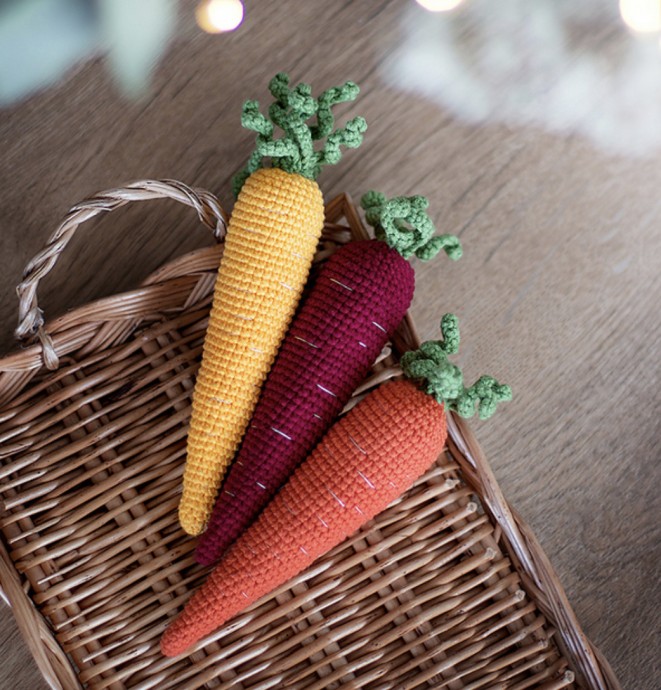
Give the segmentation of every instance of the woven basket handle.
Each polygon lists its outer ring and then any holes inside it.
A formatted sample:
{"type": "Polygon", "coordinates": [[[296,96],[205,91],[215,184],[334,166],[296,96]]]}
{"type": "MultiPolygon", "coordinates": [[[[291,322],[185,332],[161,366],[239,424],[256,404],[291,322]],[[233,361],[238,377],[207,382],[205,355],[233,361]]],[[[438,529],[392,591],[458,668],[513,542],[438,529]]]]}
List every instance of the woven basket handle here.
{"type": "Polygon", "coordinates": [[[102,213],[110,212],[131,202],[163,198],[169,198],[194,208],[200,219],[212,232],[216,240],[220,242],[225,236],[227,224],[227,216],[217,199],[210,193],[204,190],[191,188],[176,180],[141,180],[122,187],[101,192],[79,203],[72,208],[47,242],[46,246],[28,263],[23,273],[23,280],[16,288],[19,299],[19,316],[15,336],[20,341],[40,340],[43,350],[43,356],[46,367],[52,370],[57,368],[59,363],[51,337],[44,331],[44,317],[37,301],[37,289],[39,282],[53,267],[80,224],[102,213]]]}

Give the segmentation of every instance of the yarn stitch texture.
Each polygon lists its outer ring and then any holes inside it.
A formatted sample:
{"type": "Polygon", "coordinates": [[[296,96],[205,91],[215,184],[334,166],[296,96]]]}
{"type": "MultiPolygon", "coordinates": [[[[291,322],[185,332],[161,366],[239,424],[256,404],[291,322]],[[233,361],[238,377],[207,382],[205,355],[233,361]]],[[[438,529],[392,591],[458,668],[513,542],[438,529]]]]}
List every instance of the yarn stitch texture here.
{"type": "Polygon", "coordinates": [[[220,626],[236,614],[307,567],[318,557],[339,543],[383,509],[410,486],[433,462],[443,448],[446,437],[446,426],[443,406],[406,379],[381,385],[334,425],[309,457],[268,505],[259,518],[234,545],[166,631],[161,640],[161,651],[168,656],[175,656],[220,626]]]}
{"type": "Polygon", "coordinates": [[[414,290],[414,270],[396,251],[380,241],[367,240],[347,244],[331,256],[320,272],[312,290],[292,323],[268,378],[239,452],[227,476],[207,527],[198,544],[195,560],[204,564],[214,563],[252,521],[294,470],[305,458],[347,402],[397,327],[410,305],[414,290]]]}
{"type": "Polygon", "coordinates": [[[324,210],[322,196],[315,181],[274,168],[257,170],[246,181],[235,205],[229,225],[224,253],[218,275],[201,364],[195,387],[182,496],[179,508],[180,524],[190,534],[198,534],[203,530],[210,514],[225,470],[236,452],[278,348],[299,301],[323,227],[324,210]]]}

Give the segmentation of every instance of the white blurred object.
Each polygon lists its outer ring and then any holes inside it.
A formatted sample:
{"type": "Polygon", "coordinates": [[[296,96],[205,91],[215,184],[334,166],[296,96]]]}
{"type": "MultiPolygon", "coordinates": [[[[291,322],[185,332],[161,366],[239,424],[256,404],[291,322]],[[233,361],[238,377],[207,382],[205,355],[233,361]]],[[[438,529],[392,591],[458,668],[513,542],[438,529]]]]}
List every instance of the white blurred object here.
{"type": "Polygon", "coordinates": [[[96,33],[92,18],[81,3],[67,0],[23,0],[0,7],[0,105],[6,105],[50,84],[77,61],[95,49],[96,33]]]}
{"type": "Polygon", "coordinates": [[[176,5],[174,0],[6,0],[0,3],[0,106],[8,105],[56,82],[67,70],[80,61],[107,52],[111,70],[116,81],[125,94],[134,97],[143,92],[148,86],[151,72],[166,47],[175,27],[176,5]]]}
{"type": "Polygon", "coordinates": [[[229,32],[238,28],[243,21],[244,13],[244,7],[241,0],[204,0],[198,6],[196,10],[196,19],[199,26],[205,31],[209,33],[216,33],[229,32]]]}
{"type": "Polygon", "coordinates": [[[607,151],[644,156],[661,147],[661,54],[657,39],[627,32],[618,13],[616,3],[602,0],[534,0],[499,0],[466,0],[457,12],[429,14],[412,3],[406,17],[403,40],[386,64],[383,75],[393,86],[426,95],[459,117],[472,122],[492,121],[515,125],[537,125],[556,131],[582,134],[607,151]]]}
{"type": "Polygon", "coordinates": [[[148,88],[150,75],[166,46],[175,26],[176,18],[176,8],[172,0],[99,0],[99,13],[103,39],[108,51],[108,57],[114,76],[126,94],[134,97],[138,96],[148,88]]]}
{"type": "Polygon", "coordinates": [[[620,0],[620,13],[624,22],[633,30],[643,33],[657,33],[661,31],[661,0],[620,0]]]}
{"type": "Polygon", "coordinates": [[[463,0],[415,0],[419,5],[425,9],[432,12],[443,12],[450,11],[458,7],[463,0]]]}

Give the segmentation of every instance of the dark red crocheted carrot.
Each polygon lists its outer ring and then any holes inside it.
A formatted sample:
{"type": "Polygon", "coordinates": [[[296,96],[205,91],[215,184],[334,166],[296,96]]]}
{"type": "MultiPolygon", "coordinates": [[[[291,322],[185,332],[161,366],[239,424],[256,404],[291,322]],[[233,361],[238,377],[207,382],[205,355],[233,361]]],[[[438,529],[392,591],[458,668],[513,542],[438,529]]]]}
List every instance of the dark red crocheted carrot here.
{"type": "Polygon", "coordinates": [[[499,401],[511,398],[511,390],[489,377],[482,377],[471,388],[465,389],[460,369],[448,362],[447,355],[457,350],[459,338],[456,316],[446,315],[442,322],[443,341],[427,342],[418,351],[406,353],[402,359],[403,372],[414,379],[423,379],[423,391],[408,379],[389,382],[376,389],[336,423],[253,524],[243,533],[163,635],[160,648],[166,656],[177,656],[242,610],[307,567],[318,557],[336,545],[383,509],[410,486],[433,463],[444,447],[446,437],[445,406],[469,417],[478,406],[481,418],[490,417],[499,401]]]}
{"type": "Polygon", "coordinates": [[[428,203],[424,197],[400,197],[387,201],[383,195],[371,192],[362,199],[369,222],[376,227],[377,240],[349,243],[332,255],[320,272],[314,286],[290,328],[265,385],[240,449],[218,498],[205,533],[201,536],[196,553],[197,561],[206,565],[215,562],[251,522],[308,454],[342,409],[406,313],[414,293],[414,272],[406,258],[414,254],[427,260],[443,248],[453,260],[461,256],[461,247],[456,237],[449,235],[432,237],[435,229],[426,211],[428,203]]]}

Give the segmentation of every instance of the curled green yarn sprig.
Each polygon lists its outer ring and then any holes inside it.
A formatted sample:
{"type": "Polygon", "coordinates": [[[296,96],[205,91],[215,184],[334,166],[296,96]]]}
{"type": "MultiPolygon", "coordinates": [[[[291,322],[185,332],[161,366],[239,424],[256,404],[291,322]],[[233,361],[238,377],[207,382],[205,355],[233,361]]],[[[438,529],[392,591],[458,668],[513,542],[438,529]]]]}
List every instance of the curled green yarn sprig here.
{"type": "Polygon", "coordinates": [[[487,419],[493,415],[499,403],[513,399],[510,385],[501,384],[492,376],[482,375],[472,386],[465,388],[463,380],[463,374],[459,368],[448,360],[448,356],[458,352],[460,337],[457,317],[452,314],[445,314],[441,321],[442,340],[424,342],[418,350],[405,352],[400,361],[401,369],[408,378],[420,381],[422,389],[448,409],[455,411],[464,418],[473,416],[477,408],[480,419],[487,419]]]}
{"type": "Polygon", "coordinates": [[[460,241],[455,235],[447,234],[434,236],[436,229],[427,211],[430,202],[423,196],[401,196],[388,199],[381,192],[370,191],[362,196],[360,204],[365,211],[366,221],[374,227],[375,235],[377,239],[385,242],[407,259],[414,255],[418,258],[425,261],[435,257],[442,248],[453,261],[459,259],[463,253],[460,241]]]}
{"type": "Polygon", "coordinates": [[[314,180],[318,177],[323,166],[335,164],[341,159],[341,147],[356,148],[361,144],[367,125],[363,117],[354,117],[342,128],[334,129],[335,121],[332,109],[336,104],[355,100],[360,88],[351,81],[324,91],[316,100],[311,94],[311,85],[302,82],[291,89],[289,75],[279,72],[269,83],[269,90],[275,100],[268,109],[268,118],[261,111],[257,100],[249,100],[244,103],[241,120],[242,126],[257,133],[256,146],[245,168],[233,177],[233,191],[237,196],[245,181],[251,174],[264,165],[264,158],[270,159],[273,167],[314,180]],[[283,135],[275,138],[275,127],[281,128],[283,135]],[[314,142],[325,139],[323,146],[316,148],[314,142]],[[316,122],[308,123],[315,115],[316,122]]]}

